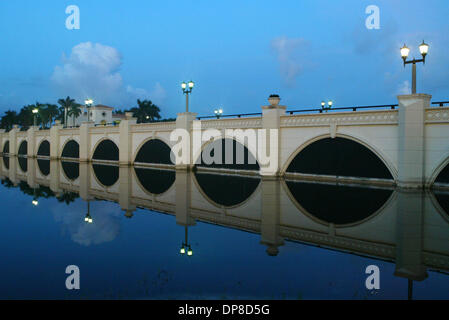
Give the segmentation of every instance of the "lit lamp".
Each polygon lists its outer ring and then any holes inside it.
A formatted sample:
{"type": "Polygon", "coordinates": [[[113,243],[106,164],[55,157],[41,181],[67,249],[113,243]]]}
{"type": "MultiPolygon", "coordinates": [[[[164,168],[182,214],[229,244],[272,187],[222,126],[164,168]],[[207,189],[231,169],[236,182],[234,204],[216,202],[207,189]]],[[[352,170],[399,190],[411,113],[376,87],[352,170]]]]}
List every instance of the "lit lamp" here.
{"type": "Polygon", "coordinates": [[[31,110],[33,111],[32,112],[34,117],[34,126],[37,126],[37,114],[39,110],[37,109],[39,108],[35,108],[31,110]]]}
{"type": "Polygon", "coordinates": [[[188,230],[186,225],[185,227],[185,241],[183,242],[182,243],[180,250],[180,254],[184,255],[185,254],[187,253],[187,256],[191,256],[193,255],[193,251],[190,245],[189,243],[188,245],[188,230]]]}
{"type": "Polygon", "coordinates": [[[214,111],[215,115],[217,118],[218,120],[223,113],[223,111],[220,107],[220,109],[215,109],[214,111]]]}
{"type": "Polygon", "coordinates": [[[36,206],[38,205],[38,200],[37,199],[33,199],[32,202],[33,205],[36,206]]]}
{"type": "Polygon", "coordinates": [[[90,224],[93,223],[93,220],[90,214],[90,203],[91,202],[87,201],[87,213],[84,219],[85,222],[90,224]]]}
{"type": "Polygon", "coordinates": [[[404,68],[406,64],[412,64],[412,94],[416,94],[416,63],[420,63],[421,61],[424,65],[425,64],[425,60],[428,53],[429,47],[430,46],[423,41],[421,45],[419,46],[419,50],[422,56],[422,59],[415,59],[407,61],[407,58],[410,52],[410,50],[404,43],[404,45],[400,50],[401,56],[403,60],[404,66],[404,68]]]}
{"type": "Polygon", "coordinates": [[[323,109],[324,111],[325,109],[327,113],[327,110],[330,110],[333,105],[333,101],[331,100],[329,100],[327,104],[327,108],[326,105],[325,101],[323,101],[322,100],[321,105],[322,110],[321,109],[320,112],[321,113],[323,109]]]}
{"type": "Polygon", "coordinates": [[[88,121],[90,121],[90,108],[91,108],[93,104],[93,100],[91,99],[86,99],[85,102],[86,110],[87,108],[88,121]]]}
{"type": "Polygon", "coordinates": [[[181,87],[183,91],[183,92],[186,96],[186,112],[188,112],[189,96],[189,95],[192,91],[194,86],[194,82],[192,81],[187,82],[189,83],[183,82],[181,83],[181,87]]]}

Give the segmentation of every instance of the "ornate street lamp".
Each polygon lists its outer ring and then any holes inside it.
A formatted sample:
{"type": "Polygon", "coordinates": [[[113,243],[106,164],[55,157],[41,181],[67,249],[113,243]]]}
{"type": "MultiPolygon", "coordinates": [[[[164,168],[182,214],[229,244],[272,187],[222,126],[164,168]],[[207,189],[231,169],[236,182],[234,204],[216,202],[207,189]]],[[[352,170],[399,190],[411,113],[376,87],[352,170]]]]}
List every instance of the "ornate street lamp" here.
{"type": "Polygon", "coordinates": [[[32,112],[34,117],[34,126],[37,126],[37,115],[39,110],[37,109],[39,108],[35,108],[31,110],[33,111],[32,112]]]}
{"type": "Polygon", "coordinates": [[[186,112],[190,112],[188,110],[189,98],[189,94],[191,93],[194,86],[194,82],[192,81],[187,82],[189,83],[183,82],[181,83],[181,87],[183,91],[183,92],[186,96],[186,112]]]}
{"type": "Polygon", "coordinates": [[[223,113],[223,110],[220,108],[219,109],[215,109],[214,112],[214,113],[217,118],[218,120],[223,113]]]}
{"type": "Polygon", "coordinates": [[[410,52],[410,50],[404,43],[404,45],[400,50],[401,56],[403,60],[404,66],[404,68],[406,64],[412,64],[412,94],[416,94],[416,63],[420,63],[421,61],[424,65],[427,53],[428,55],[429,45],[427,44],[423,41],[421,45],[419,47],[420,52],[422,56],[422,59],[415,59],[407,61],[407,58],[410,52]]]}
{"type": "Polygon", "coordinates": [[[180,254],[182,254],[182,255],[187,253],[187,256],[191,256],[193,255],[193,251],[190,244],[188,242],[188,228],[189,227],[185,226],[185,242],[182,242],[182,245],[180,249],[180,254]]]}
{"type": "Polygon", "coordinates": [[[322,110],[319,112],[321,113],[323,109],[324,111],[325,109],[327,113],[327,110],[330,110],[333,105],[333,101],[331,100],[329,100],[327,104],[327,108],[326,105],[325,101],[323,101],[321,102],[321,106],[322,110]]]}
{"type": "Polygon", "coordinates": [[[93,100],[91,99],[86,99],[85,102],[86,109],[87,111],[88,121],[90,121],[90,108],[91,108],[93,104],[93,100]]]}

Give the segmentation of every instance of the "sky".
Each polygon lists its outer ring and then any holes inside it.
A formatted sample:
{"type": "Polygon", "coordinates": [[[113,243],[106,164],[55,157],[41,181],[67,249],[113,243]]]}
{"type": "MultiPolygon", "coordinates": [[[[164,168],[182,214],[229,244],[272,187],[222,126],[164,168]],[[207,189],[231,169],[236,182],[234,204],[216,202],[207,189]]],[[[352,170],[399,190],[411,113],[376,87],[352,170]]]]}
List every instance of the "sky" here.
{"type": "Polygon", "coordinates": [[[418,64],[418,92],[431,94],[433,101],[449,101],[449,0],[418,1],[414,0],[341,0],[267,1],[263,0],[225,1],[154,1],[142,0],[124,1],[88,0],[52,1],[0,0],[0,26],[2,42],[0,49],[0,114],[9,109],[17,110],[24,105],[36,102],[51,103],[69,95],[81,102],[90,97],[97,104],[103,104],[122,109],[134,107],[137,99],[150,99],[159,106],[163,117],[174,117],[185,109],[185,100],[180,87],[180,82],[192,80],[196,83],[190,98],[190,110],[202,116],[212,115],[214,109],[222,108],[225,114],[259,112],[270,94],[279,94],[287,110],[306,109],[319,106],[322,100],[333,99],[335,107],[397,103],[396,95],[410,93],[411,66],[403,67],[399,49],[405,42],[411,50],[410,56],[420,58],[418,46],[424,39],[431,47],[425,65],[418,64]],[[79,8],[80,28],[68,30],[66,8],[72,4],[79,8]],[[379,29],[368,29],[365,23],[370,14],[365,11],[370,4],[379,7],[379,29]]]}

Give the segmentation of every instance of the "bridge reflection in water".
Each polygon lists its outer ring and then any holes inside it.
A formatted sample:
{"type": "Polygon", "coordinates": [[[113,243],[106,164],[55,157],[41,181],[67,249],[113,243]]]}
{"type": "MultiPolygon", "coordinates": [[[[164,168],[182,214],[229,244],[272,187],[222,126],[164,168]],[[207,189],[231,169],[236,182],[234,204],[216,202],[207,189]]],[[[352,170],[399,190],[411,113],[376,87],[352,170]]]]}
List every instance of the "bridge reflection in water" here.
{"type": "Polygon", "coordinates": [[[414,281],[421,281],[427,278],[429,270],[449,272],[449,194],[441,191],[408,192],[388,187],[371,187],[364,185],[347,185],[294,180],[287,180],[246,175],[228,175],[199,170],[195,172],[144,167],[115,166],[103,163],[81,163],[73,161],[51,161],[45,158],[3,157],[0,172],[2,183],[8,186],[16,186],[36,199],[53,196],[68,203],[79,195],[84,201],[107,200],[118,202],[126,217],[132,218],[137,207],[175,215],[177,224],[187,227],[181,251],[196,250],[188,244],[187,229],[200,221],[260,234],[260,242],[271,257],[281,254],[285,241],[294,241],[389,261],[395,264],[395,275],[414,281]]]}

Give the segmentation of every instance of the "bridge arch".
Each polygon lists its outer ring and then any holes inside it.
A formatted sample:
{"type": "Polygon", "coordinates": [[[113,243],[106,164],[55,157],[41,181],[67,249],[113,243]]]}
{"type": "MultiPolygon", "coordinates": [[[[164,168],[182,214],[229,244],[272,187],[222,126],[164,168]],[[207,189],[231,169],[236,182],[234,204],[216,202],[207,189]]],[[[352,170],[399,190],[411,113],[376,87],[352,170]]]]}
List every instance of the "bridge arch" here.
{"type": "MultiPolygon", "coordinates": [[[[354,148],[356,152],[361,152],[365,158],[365,164],[369,162],[371,165],[375,165],[378,171],[376,176],[371,175],[365,176],[359,176],[363,178],[369,178],[390,179],[396,182],[397,176],[397,171],[389,159],[379,150],[360,138],[343,134],[338,134],[334,137],[331,137],[330,134],[323,134],[310,139],[301,145],[292,153],[284,164],[281,170],[281,174],[284,174],[288,172],[299,172],[297,171],[291,171],[290,165],[298,165],[298,163],[295,164],[294,161],[300,161],[299,155],[303,155],[310,159],[316,151],[321,150],[322,152],[319,157],[314,159],[317,165],[316,159],[328,159],[329,153],[325,152],[329,150],[324,147],[332,143],[338,143],[348,149],[354,148]]],[[[347,171],[357,172],[356,167],[351,170],[344,170],[347,171]]],[[[341,176],[352,176],[345,174],[341,174],[341,176]]],[[[327,174],[332,176],[336,174],[331,173],[327,174]]],[[[302,172],[306,174],[310,172],[302,172]]],[[[304,163],[302,165],[308,165],[304,163]]],[[[356,161],[357,159],[352,160],[356,161]]]]}
{"type": "Polygon", "coordinates": [[[171,162],[171,158],[170,156],[172,152],[171,149],[170,144],[165,141],[165,139],[158,137],[151,137],[142,141],[136,149],[134,156],[134,162],[141,163],[163,164],[170,165],[175,165],[171,162]]]}
{"type": "Polygon", "coordinates": [[[2,149],[3,154],[9,154],[9,140],[8,140],[4,143],[3,147],[3,151],[2,149]]]}
{"type": "Polygon", "coordinates": [[[93,152],[91,158],[93,160],[119,161],[119,149],[115,142],[110,139],[106,137],[99,140],[96,144],[93,149],[93,152]]]}
{"type": "Polygon", "coordinates": [[[19,145],[18,151],[18,155],[21,156],[25,156],[27,155],[28,145],[26,140],[22,140],[19,145]]]}
{"type": "Polygon", "coordinates": [[[434,170],[433,168],[432,174],[429,181],[429,185],[432,185],[436,183],[440,183],[449,184],[449,152],[447,152],[443,158],[443,159],[438,162],[439,164],[434,170]]]}
{"type": "Polygon", "coordinates": [[[71,139],[67,139],[69,140],[66,140],[62,147],[61,158],[79,158],[79,143],[75,140],[71,139]]]}
{"type": "Polygon", "coordinates": [[[243,206],[246,203],[252,199],[261,185],[260,177],[256,176],[228,175],[204,172],[196,172],[193,176],[193,181],[197,189],[205,199],[215,207],[223,207],[227,209],[232,209],[243,206]],[[223,186],[227,186],[224,189],[223,186]]]}
{"type": "Polygon", "coordinates": [[[254,146],[250,146],[246,143],[244,141],[240,141],[234,137],[225,136],[225,137],[217,139],[212,139],[203,143],[200,150],[193,158],[195,167],[199,167],[222,168],[236,170],[250,170],[259,171],[260,167],[257,158],[257,153],[255,153],[254,146]],[[207,148],[213,148],[215,143],[216,147],[220,142],[222,149],[222,164],[203,164],[202,162],[203,153],[209,149],[207,148]],[[232,143],[233,157],[233,164],[226,164],[225,162],[226,156],[225,152],[227,143],[232,143]],[[244,153],[244,164],[236,164],[236,153],[237,147],[243,147],[244,153]],[[256,163],[250,163],[250,161],[254,162],[256,163]],[[198,161],[201,161],[199,164],[198,161]],[[253,153],[251,149],[254,151],[253,153]]]}
{"type": "Polygon", "coordinates": [[[319,183],[290,180],[286,180],[281,182],[283,188],[288,197],[299,211],[316,223],[326,226],[333,224],[336,228],[347,228],[361,225],[373,219],[383,212],[393,204],[396,197],[396,192],[392,189],[386,189],[352,185],[319,183]]]}
{"type": "Polygon", "coordinates": [[[38,156],[50,156],[50,144],[48,140],[42,140],[39,146],[37,153],[38,156]]]}

